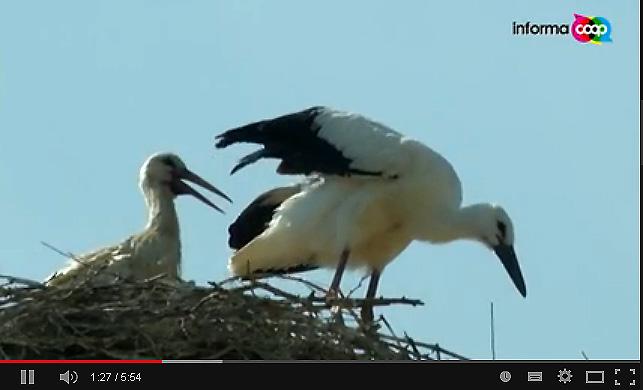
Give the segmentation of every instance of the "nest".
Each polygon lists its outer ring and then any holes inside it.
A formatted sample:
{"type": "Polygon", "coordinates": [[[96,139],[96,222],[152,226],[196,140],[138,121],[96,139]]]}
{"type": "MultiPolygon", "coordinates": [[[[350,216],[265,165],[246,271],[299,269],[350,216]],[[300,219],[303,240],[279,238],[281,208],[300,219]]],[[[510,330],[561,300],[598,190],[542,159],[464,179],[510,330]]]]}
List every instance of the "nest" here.
{"type": "MultiPolygon", "coordinates": [[[[0,276],[0,359],[144,359],[289,360],[396,360],[465,359],[436,345],[417,342],[406,335],[399,338],[382,316],[375,326],[365,327],[360,323],[356,308],[363,303],[356,299],[338,298],[331,307],[322,296],[315,295],[321,288],[303,280],[297,281],[311,290],[310,296],[293,295],[261,280],[245,281],[227,281],[200,286],[188,283],[172,283],[160,278],[136,282],[125,282],[108,285],[92,285],[89,281],[73,287],[47,287],[27,280],[0,276]]],[[[377,299],[373,304],[422,304],[402,297],[396,300],[377,299]]]]}

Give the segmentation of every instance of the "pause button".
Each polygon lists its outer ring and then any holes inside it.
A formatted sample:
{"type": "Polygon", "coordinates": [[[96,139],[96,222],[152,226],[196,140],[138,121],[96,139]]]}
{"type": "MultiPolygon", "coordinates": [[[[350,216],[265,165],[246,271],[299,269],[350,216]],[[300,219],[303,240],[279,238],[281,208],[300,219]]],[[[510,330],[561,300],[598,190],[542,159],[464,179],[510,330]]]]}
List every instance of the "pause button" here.
{"type": "Polygon", "coordinates": [[[30,384],[28,385],[33,385],[35,381],[35,375],[34,370],[26,370],[22,369],[24,370],[20,370],[20,384],[23,385],[30,384]]]}

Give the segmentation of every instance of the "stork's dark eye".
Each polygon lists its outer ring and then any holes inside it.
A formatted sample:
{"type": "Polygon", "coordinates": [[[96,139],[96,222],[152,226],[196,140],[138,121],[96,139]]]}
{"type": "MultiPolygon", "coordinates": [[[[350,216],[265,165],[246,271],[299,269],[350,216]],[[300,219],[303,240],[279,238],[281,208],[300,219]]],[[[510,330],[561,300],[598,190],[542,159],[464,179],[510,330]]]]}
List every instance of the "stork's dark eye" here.
{"type": "Polygon", "coordinates": [[[166,157],[162,159],[163,163],[174,169],[178,168],[176,162],[170,157],[166,157]]]}
{"type": "Polygon", "coordinates": [[[506,230],[507,228],[505,223],[501,221],[498,221],[497,224],[497,226],[502,236],[502,238],[505,238],[506,236],[506,230]]]}

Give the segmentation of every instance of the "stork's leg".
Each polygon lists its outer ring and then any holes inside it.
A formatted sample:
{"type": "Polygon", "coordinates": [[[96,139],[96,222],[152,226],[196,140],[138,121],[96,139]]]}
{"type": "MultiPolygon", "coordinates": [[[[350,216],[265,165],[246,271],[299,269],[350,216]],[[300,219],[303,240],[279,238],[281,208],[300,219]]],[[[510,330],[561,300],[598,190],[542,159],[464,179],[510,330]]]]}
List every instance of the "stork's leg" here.
{"type": "Polygon", "coordinates": [[[326,298],[333,298],[338,296],[340,283],[350,254],[350,250],[344,249],[341,255],[340,260],[338,264],[330,287],[326,298]]]}
{"type": "Polygon", "coordinates": [[[367,291],[366,296],[366,300],[362,307],[361,314],[362,320],[366,323],[370,323],[374,320],[373,306],[372,302],[369,302],[369,300],[374,299],[377,289],[381,273],[379,270],[373,270],[371,274],[367,291]]]}

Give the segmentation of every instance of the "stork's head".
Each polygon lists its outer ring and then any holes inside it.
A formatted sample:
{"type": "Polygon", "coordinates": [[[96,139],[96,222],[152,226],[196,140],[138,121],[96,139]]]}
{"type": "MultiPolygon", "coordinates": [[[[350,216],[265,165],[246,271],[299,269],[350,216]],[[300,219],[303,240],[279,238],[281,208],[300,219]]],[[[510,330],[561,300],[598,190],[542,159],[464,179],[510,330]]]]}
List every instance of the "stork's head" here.
{"type": "Polygon", "coordinates": [[[473,216],[472,221],[474,225],[474,238],[478,240],[495,252],[517,288],[523,297],[526,296],[526,288],[524,280],[514,248],[514,228],[511,219],[505,210],[501,206],[489,204],[480,204],[472,207],[473,216]]]}
{"type": "Polygon", "coordinates": [[[147,159],[141,168],[140,173],[140,185],[144,192],[148,189],[159,189],[167,191],[174,197],[181,195],[192,195],[203,202],[221,212],[222,210],[185,182],[188,181],[198,185],[211,191],[232,203],[231,199],[221,191],[193,172],[189,170],[180,157],[172,153],[155,153],[147,159]]]}

